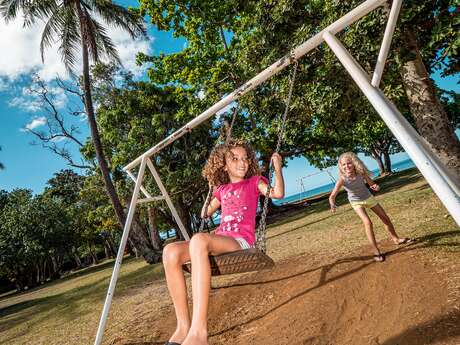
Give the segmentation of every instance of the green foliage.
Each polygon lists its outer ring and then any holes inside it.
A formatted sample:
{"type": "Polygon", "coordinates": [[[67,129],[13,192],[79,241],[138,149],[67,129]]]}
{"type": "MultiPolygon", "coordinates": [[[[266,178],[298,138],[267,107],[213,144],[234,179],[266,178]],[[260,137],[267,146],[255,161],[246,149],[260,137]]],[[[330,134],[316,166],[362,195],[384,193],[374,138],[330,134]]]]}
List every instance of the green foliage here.
{"type": "Polygon", "coordinates": [[[440,100],[448,116],[450,121],[455,129],[460,129],[460,94],[453,91],[438,90],[440,100]]]}
{"type": "MultiPolygon", "coordinates": [[[[148,82],[134,82],[130,76],[114,66],[97,65],[93,70],[95,100],[99,104],[98,113],[98,120],[101,138],[111,165],[111,171],[119,193],[128,204],[131,195],[132,187],[121,167],[126,165],[189,121],[209,105],[194,94],[196,93],[189,88],[173,85],[168,85],[160,87],[148,82]]],[[[213,129],[212,123],[208,122],[197,127],[190,133],[180,138],[152,158],[168,191],[176,202],[177,207],[188,213],[191,207],[196,207],[195,202],[205,191],[207,186],[201,175],[202,168],[218,132],[213,129]]],[[[147,170],[145,184],[152,195],[160,195],[159,191],[147,170]]],[[[85,151],[88,157],[92,156],[92,151],[85,151]]]]}
{"type": "Polygon", "coordinates": [[[16,189],[9,193],[2,193],[2,211],[0,215],[0,250],[1,254],[0,271],[21,289],[26,285],[30,287],[38,283],[35,279],[40,267],[47,261],[59,262],[69,250],[69,239],[71,231],[66,213],[61,202],[45,195],[33,197],[30,190],[16,189]]]}
{"type": "MultiPolygon", "coordinates": [[[[284,55],[289,49],[306,40],[361,3],[361,1],[294,1],[277,0],[266,2],[255,1],[201,2],[194,1],[142,0],[141,12],[150,16],[152,23],[162,30],[173,30],[174,34],[187,39],[188,47],[179,53],[149,57],[144,55],[138,57],[138,63],[152,63],[148,76],[155,85],[181,85],[197,92],[202,92],[204,99],[211,104],[230,91],[284,55]]],[[[369,152],[377,139],[391,142],[388,152],[396,152],[401,149],[393,137],[330,50],[324,44],[301,60],[286,131],[285,145],[281,148],[285,155],[304,155],[316,166],[330,165],[341,151],[351,149],[369,152]]],[[[419,34],[425,57],[431,67],[439,66],[441,59],[445,65],[445,74],[456,70],[457,57],[454,53],[458,44],[458,20],[455,16],[459,7],[452,1],[418,2],[410,1],[403,4],[401,24],[396,33],[394,47],[402,47],[402,31],[409,26],[419,34]]],[[[276,118],[283,110],[288,84],[288,70],[266,82],[240,100],[240,112],[235,133],[248,139],[257,149],[263,159],[270,155],[276,141],[276,118]]],[[[339,38],[370,75],[373,71],[387,20],[385,9],[379,8],[346,29],[339,38]]],[[[410,118],[406,97],[400,75],[400,69],[405,58],[403,50],[390,53],[381,86],[387,96],[410,118]]]]}
{"type": "MultiPolygon", "coordinates": [[[[399,34],[406,30],[412,30],[416,35],[423,59],[427,68],[432,72],[437,69],[441,69],[444,75],[453,75],[460,72],[460,19],[459,15],[460,7],[458,0],[448,0],[426,1],[409,0],[404,2],[401,17],[400,29],[399,34]]],[[[405,51],[401,50],[401,59],[407,58],[405,51]]],[[[396,40],[395,46],[402,47],[401,41],[396,40]]]]}

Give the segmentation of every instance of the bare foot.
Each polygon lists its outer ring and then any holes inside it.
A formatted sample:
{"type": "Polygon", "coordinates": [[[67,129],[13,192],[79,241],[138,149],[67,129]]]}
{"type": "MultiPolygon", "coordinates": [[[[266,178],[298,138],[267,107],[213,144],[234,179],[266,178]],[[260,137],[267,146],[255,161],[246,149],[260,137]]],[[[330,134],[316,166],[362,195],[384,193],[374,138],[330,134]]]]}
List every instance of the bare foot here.
{"type": "Polygon", "coordinates": [[[413,242],[413,240],[409,238],[394,238],[393,240],[394,244],[399,245],[405,244],[409,244],[409,243],[413,242]]]}
{"type": "Polygon", "coordinates": [[[187,335],[185,339],[182,343],[182,345],[208,345],[207,336],[207,332],[195,332],[191,330],[187,335]]]}
{"type": "Polygon", "coordinates": [[[381,253],[377,253],[379,254],[374,254],[373,259],[374,257],[374,261],[379,262],[384,262],[385,260],[385,255],[381,253]]]}
{"type": "Polygon", "coordinates": [[[178,326],[173,334],[170,338],[168,342],[172,342],[181,344],[183,342],[187,335],[189,328],[190,327],[180,327],[178,326]]]}

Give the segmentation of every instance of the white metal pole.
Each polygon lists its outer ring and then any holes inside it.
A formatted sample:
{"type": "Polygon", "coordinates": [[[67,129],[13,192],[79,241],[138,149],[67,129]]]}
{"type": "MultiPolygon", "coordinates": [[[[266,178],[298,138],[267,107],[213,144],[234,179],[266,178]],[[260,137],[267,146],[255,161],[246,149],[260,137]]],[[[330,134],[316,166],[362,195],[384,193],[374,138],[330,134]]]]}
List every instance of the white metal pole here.
{"type": "Polygon", "coordinates": [[[174,205],[166,189],[163,184],[159,175],[150,159],[151,158],[147,158],[147,165],[153,176],[163,196],[167,203],[176,222],[185,240],[189,241],[190,238],[174,205]]]}
{"type": "MultiPolygon", "coordinates": [[[[142,183],[140,189],[144,195],[148,198],[150,198],[152,197],[149,193],[143,186],[142,183]]],[[[131,179],[136,183],[136,178],[132,172],[128,170],[126,170],[126,172],[131,179]]]]}
{"type": "Polygon", "coordinates": [[[337,33],[369,13],[376,8],[384,4],[386,0],[367,0],[348,13],[308,40],[294,49],[288,54],[264,70],[215,104],[181,128],[157,144],[124,167],[124,170],[132,169],[140,163],[141,159],[145,156],[149,157],[176,140],[181,137],[225,107],[262,83],[307,53],[315,48],[323,42],[323,33],[328,32],[337,33]]]}
{"type": "Polygon", "coordinates": [[[388,53],[391,45],[393,35],[397,22],[402,3],[402,0],[394,0],[392,5],[383,39],[381,47],[374,72],[371,84],[377,88],[380,83],[388,53]]]}
{"type": "Polygon", "coordinates": [[[411,124],[402,125],[402,122],[407,122],[397,109],[385,96],[381,90],[372,86],[367,75],[363,74],[356,61],[335,36],[326,32],[324,35],[324,39],[359,87],[379,114],[413,161],[458,225],[460,226],[460,198],[457,196],[443,177],[432,163],[429,157],[421,146],[423,145],[407,131],[406,126],[411,124]]]}
{"type": "Polygon", "coordinates": [[[135,212],[137,201],[139,194],[140,187],[142,183],[144,175],[146,163],[146,159],[143,157],[140,167],[134,190],[131,200],[129,209],[118,251],[107,294],[98,328],[95,340],[94,345],[99,345],[101,344],[104,331],[110,308],[111,303],[123,257],[124,252],[128,238],[133,216],[135,212]]]}

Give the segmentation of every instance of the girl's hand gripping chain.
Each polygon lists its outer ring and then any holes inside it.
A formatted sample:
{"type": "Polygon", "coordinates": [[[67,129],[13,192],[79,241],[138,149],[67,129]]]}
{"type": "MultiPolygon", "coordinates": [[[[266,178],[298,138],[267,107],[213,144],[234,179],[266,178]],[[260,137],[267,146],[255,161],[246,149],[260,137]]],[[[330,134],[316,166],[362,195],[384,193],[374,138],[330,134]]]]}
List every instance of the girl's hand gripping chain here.
{"type": "Polygon", "coordinates": [[[380,187],[375,183],[369,186],[371,190],[372,189],[374,191],[379,191],[380,189],[380,187]]]}
{"type": "Polygon", "coordinates": [[[282,168],[283,160],[280,154],[275,152],[272,156],[271,158],[272,162],[275,172],[280,172],[282,168]]]}
{"type": "Polygon", "coordinates": [[[337,205],[334,204],[336,203],[330,203],[330,208],[332,213],[333,211],[333,213],[337,211],[337,205]]]}

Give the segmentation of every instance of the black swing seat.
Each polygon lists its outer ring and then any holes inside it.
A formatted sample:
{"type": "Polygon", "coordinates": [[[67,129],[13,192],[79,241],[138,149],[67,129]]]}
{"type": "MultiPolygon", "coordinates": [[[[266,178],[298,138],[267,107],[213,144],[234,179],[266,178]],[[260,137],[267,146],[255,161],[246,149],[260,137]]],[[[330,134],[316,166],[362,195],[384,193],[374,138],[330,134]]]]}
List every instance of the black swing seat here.
{"type": "MultiPolygon", "coordinates": [[[[256,248],[251,248],[217,255],[210,255],[209,258],[211,266],[211,275],[214,276],[255,271],[272,268],[274,265],[274,261],[267,255],[258,249],[256,248]]],[[[191,262],[188,262],[183,265],[183,270],[191,274],[191,262]]]]}

